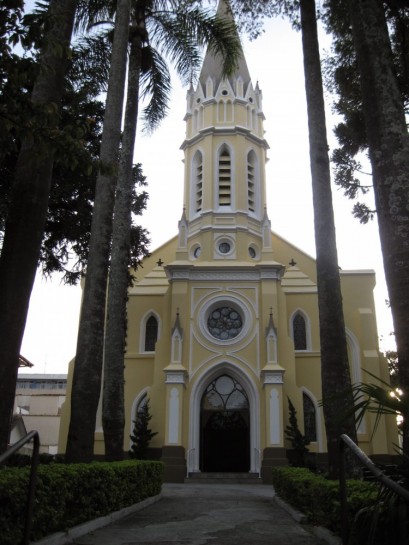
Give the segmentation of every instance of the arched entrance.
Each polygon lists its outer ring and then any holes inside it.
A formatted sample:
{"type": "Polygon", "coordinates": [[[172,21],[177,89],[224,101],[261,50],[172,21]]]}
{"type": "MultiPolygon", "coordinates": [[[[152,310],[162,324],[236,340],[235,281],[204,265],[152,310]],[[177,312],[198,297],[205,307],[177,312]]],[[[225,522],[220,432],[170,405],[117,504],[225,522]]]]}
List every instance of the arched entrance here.
{"type": "Polygon", "coordinates": [[[250,424],[249,401],[245,390],[237,380],[227,374],[223,374],[214,379],[208,386],[203,394],[201,401],[200,420],[200,470],[206,472],[248,472],[250,468],[250,424]]]}

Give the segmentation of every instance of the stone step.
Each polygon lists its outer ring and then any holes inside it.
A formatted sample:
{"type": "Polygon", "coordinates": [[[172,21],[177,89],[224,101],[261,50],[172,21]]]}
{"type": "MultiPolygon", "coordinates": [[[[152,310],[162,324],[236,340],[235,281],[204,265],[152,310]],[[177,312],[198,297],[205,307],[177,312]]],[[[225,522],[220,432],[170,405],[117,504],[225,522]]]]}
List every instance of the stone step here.
{"type": "Polygon", "coordinates": [[[195,472],[189,473],[188,477],[183,481],[187,483],[220,484],[262,484],[262,480],[257,473],[252,473],[246,472],[241,473],[219,472],[195,472]]]}

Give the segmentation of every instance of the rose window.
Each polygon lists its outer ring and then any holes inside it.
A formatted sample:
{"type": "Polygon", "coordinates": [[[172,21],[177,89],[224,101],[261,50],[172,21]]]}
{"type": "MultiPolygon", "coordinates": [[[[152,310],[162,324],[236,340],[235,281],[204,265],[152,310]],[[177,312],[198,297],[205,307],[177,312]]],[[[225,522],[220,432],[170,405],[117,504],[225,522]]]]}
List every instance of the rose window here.
{"type": "Polygon", "coordinates": [[[227,306],[223,306],[215,309],[210,312],[207,323],[208,330],[213,337],[222,340],[228,340],[234,338],[241,332],[243,324],[242,317],[236,309],[227,306]]]}

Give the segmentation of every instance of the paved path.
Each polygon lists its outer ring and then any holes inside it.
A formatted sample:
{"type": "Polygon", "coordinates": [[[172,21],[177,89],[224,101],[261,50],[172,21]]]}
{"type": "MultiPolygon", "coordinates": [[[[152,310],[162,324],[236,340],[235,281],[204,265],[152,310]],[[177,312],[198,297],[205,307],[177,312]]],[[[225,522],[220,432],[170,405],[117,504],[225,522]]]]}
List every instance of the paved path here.
{"type": "Polygon", "coordinates": [[[270,545],[318,545],[319,541],[291,518],[291,516],[273,501],[274,492],[272,486],[264,485],[164,484],[162,498],[156,503],[130,515],[111,525],[77,539],[73,542],[78,545],[270,545]]]}

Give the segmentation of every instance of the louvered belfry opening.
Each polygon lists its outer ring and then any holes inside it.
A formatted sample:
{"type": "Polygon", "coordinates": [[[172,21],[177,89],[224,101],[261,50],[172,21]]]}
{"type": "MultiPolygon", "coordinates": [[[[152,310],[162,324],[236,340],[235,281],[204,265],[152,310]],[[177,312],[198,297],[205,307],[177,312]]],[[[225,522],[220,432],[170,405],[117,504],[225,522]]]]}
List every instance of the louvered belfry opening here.
{"type": "Polygon", "coordinates": [[[203,201],[202,203],[203,195],[203,165],[202,156],[200,152],[195,153],[194,164],[195,188],[195,209],[196,213],[202,212],[203,201]]]}
{"type": "Polygon", "coordinates": [[[248,208],[250,212],[255,212],[255,169],[254,154],[249,152],[247,159],[247,170],[248,192],[248,208]]]}
{"type": "Polygon", "coordinates": [[[219,158],[218,180],[219,184],[219,206],[231,206],[231,159],[229,151],[225,147],[221,152],[219,158]]]}

